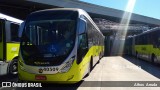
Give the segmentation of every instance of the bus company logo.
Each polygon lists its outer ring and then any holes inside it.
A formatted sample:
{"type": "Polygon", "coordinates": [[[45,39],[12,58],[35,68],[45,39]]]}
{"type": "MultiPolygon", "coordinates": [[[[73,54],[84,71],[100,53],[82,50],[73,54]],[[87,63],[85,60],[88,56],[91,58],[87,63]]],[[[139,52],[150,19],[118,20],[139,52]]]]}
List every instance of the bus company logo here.
{"type": "Polygon", "coordinates": [[[43,73],[43,69],[40,68],[39,71],[39,73],[43,73]]]}
{"type": "Polygon", "coordinates": [[[11,82],[2,82],[2,87],[11,87],[11,82]]]}
{"type": "Polygon", "coordinates": [[[23,83],[9,82],[2,82],[2,87],[6,87],[4,88],[11,87],[42,87],[41,83],[23,83]]]}

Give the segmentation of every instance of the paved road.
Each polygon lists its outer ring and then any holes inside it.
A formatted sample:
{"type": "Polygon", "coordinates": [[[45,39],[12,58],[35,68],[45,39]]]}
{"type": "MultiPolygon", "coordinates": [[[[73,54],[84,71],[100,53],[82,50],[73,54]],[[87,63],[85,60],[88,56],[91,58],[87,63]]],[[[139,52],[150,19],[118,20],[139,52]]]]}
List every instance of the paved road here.
{"type": "MultiPolygon", "coordinates": [[[[75,89],[82,90],[136,90],[160,90],[160,87],[130,87],[128,86],[140,85],[145,86],[146,84],[147,83],[154,85],[160,85],[160,76],[160,66],[152,64],[152,63],[142,60],[136,60],[138,59],[131,57],[127,57],[114,56],[110,57],[105,57],[101,59],[100,63],[96,65],[89,76],[90,77],[87,77],[81,82],[77,84],[71,85],[53,85],[51,84],[43,85],[48,87],[48,89],[65,90],[77,90],[75,89]],[[115,86],[120,86],[118,87],[113,87],[115,86]],[[55,86],[57,87],[52,87],[55,86]],[[146,82],[144,82],[145,80],[146,82]]],[[[13,88],[11,89],[14,90],[20,90],[24,89],[28,90],[28,88],[13,88]]],[[[10,90],[11,88],[0,88],[0,90],[10,90]]],[[[37,89],[44,90],[44,88],[36,88],[37,89]]],[[[35,88],[29,88],[31,89],[35,90],[35,88]]],[[[16,81],[15,77],[14,79],[11,79],[16,81]]]]}

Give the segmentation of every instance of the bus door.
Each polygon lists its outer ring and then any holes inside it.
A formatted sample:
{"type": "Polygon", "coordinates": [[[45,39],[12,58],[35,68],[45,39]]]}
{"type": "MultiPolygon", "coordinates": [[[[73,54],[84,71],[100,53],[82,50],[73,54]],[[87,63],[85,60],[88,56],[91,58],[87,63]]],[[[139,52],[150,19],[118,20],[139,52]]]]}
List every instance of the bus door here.
{"type": "Polygon", "coordinates": [[[5,24],[6,34],[6,61],[8,62],[18,57],[19,49],[19,44],[18,31],[19,25],[8,21],[7,20],[5,24]]]}
{"type": "Polygon", "coordinates": [[[78,55],[78,64],[82,62],[81,61],[85,58],[86,53],[87,55],[88,49],[87,36],[86,32],[85,34],[80,35],[79,38],[79,42],[78,55]]]}
{"type": "Polygon", "coordinates": [[[4,24],[4,20],[2,19],[0,19],[0,61],[3,61],[4,60],[3,56],[4,57],[3,55],[4,45],[3,41],[4,37],[3,39],[4,33],[3,35],[4,24]]]}

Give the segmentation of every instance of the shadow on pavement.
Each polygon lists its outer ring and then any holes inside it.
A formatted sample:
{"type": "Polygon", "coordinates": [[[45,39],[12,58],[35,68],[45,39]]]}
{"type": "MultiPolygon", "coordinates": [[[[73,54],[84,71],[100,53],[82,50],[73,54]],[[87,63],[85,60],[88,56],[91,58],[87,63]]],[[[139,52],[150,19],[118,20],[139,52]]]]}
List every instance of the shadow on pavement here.
{"type": "Polygon", "coordinates": [[[138,59],[132,56],[123,56],[123,58],[124,58],[137,66],[138,66],[142,67],[140,68],[146,71],[156,77],[160,79],[160,64],[157,65],[147,61],[140,59],[138,59]]]}

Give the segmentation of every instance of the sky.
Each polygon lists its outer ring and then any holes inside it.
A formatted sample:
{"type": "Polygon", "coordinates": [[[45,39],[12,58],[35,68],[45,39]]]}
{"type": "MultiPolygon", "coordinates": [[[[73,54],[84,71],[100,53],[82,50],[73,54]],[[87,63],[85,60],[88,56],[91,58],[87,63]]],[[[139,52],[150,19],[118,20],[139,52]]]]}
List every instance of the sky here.
{"type": "MultiPolygon", "coordinates": [[[[134,13],[150,17],[158,19],[160,19],[160,0],[136,0],[135,6],[133,12],[134,13]]],[[[98,5],[107,7],[121,10],[125,11],[125,9],[129,0],[79,0],[82,1],[98,5]]]]}

